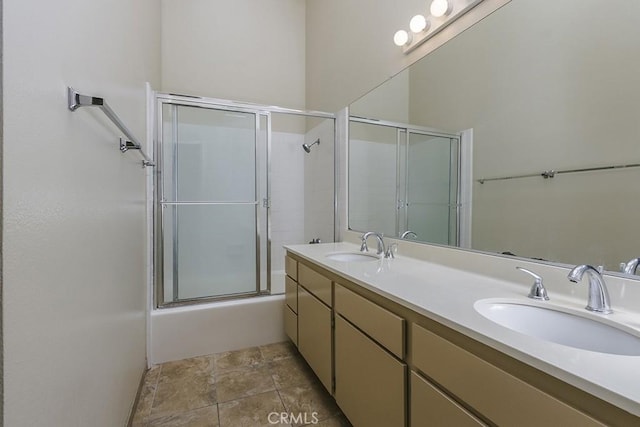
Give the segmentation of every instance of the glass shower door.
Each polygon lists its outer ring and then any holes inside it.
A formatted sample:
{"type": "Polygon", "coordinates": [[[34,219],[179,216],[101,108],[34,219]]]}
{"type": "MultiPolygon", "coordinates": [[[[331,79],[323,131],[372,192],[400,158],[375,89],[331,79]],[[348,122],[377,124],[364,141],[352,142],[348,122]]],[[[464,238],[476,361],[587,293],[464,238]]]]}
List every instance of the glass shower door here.
{"type": "Polygon", "coordinates": [[[457,218],[458,202],[458,139],[416,132],[409,129],[407,145],[406,198],[407,196],[406,229],[416,233],[419,240],[448,245],[457,244],[458,228],[457,218]]]}
{"type": "Polygon", "coordinates": [[[164,103],[162,107],[161,182],[161,195],[163,304],[186,300],[255,294],[260,291],[260,259],[259,218],[262,212],[260,201],[261,187],[259,177],[262,156],[259,151],[261,116],[252,112],[234,111],[164,103]]]}

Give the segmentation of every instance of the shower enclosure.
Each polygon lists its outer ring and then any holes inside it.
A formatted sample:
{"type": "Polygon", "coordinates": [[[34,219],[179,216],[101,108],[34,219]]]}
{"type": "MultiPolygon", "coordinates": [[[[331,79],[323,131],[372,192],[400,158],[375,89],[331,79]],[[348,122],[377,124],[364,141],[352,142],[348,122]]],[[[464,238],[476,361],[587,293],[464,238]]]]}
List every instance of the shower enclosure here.
{"type": "Polygon", "coordinates": [[[334,146],[335,136],[333,115],[319,112],[309,112],[202,98],[157,94],[156,172],[155,235],[154,243],[155,255],[156,307],[204,301],[280,293],[284,291],[283,244],[303,243],[315,238],[333,242],[335,210],[325,206],[335,206],[334,169],[334,146]],[[322,142],[307,154],[302,146],[317,140],[322,142]]]}
{"type": "Polygon", "coordinates": [[[349,228],[358,231],[376,230],[387,236],[402,237],[433,243],[452,245],[460,244],[460,135],[448,133],[429,128],[351,116],[349,123],[349,228]]]}

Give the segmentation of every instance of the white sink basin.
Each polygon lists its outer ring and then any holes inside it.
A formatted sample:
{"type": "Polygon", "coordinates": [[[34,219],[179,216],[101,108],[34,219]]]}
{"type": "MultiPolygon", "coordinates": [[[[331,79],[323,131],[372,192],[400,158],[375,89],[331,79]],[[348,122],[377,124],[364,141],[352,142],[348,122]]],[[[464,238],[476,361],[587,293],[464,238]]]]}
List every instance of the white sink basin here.
{"type": "Polygon", "coordinates": [[[326,258],[336,261],[345,262],[366,262],[379,260],[379,257],[377,255],[371,254],[364,252],[338,252],[334,253],[326,254],[326,258]]]}
{"type": "Polygon", "coordinates": [[[527,335],[571,347],[597,352],[621,355],[640,356],[640,337],[623,330],[624,327],[618,327],[582,316],[549,308],[512,302],[501,302],[493,300],[480,300],[475,303],[474,308],[481,314],[490,320],[502,326],[527,335]]]}

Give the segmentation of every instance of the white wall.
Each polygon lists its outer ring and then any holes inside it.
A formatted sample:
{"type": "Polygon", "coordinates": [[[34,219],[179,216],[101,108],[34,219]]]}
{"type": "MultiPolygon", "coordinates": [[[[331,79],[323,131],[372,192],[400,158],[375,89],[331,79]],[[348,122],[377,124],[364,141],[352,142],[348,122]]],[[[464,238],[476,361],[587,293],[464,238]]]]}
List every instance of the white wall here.
{"type": "Polygon", "coordinates": [[[305,108],[305,2],[301,0],[217,0],[162,0],[162,91],[266,104],[294,108],[305,108]]]}
{"type": "Polygon", "coordinates": [[[81,110],[71,113],[67,108],[66,85],[73,85],[81,92],[103,96],[139,138],[145,138],[145,81],[159,84],[159,6],[155,0],[103,0],[85,1],[3,0],[4,111],[4,162],[3,229],[4,426],[125,426],[145,364],[145,172],[135,151],[122,155],[117,148],[119,134],[100,111],[81,110]]]}
{"type": "Polygon", "coordinates": [[[334,112],[346,106],[403,69],[494,10],[511,0],[486,0],[466,15],[406,56],[393,42],[393,34],[400,29],[407,29],[410,18],[418,13],[427,14],[428,2],[420,0],[381,1],[361,0],[308,0],[306,10],[306,108],[334,112]]]}

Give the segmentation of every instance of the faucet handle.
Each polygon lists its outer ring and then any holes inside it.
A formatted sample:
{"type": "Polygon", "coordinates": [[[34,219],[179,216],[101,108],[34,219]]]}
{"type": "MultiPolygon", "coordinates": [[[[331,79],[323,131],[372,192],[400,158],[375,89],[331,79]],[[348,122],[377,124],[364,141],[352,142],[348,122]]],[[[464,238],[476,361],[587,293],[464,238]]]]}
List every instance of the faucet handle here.
{"type": "Polygon", "coordinates": [[[629,261],[625,263],[625,262],[620,263],[620,272],[627,274],[637,274],[638,267],[640,263],[640,258],[634,258],[629,261]]]}
{"type": "Polygon", "coordinates": [[[537,274],[527,269],[520,267],[516,267],[516,269],[528,274],[534,278],[534,282],[528,295],[528,297],[533,299],[540,300],[549,300],[549,298],[546,289],[543,284],[543,278],[537,274]]]}
{"type": "Polygon", "coordinates": [[[384,257],[394,259],[395,257],[395,253],[397,253],[398,248],[398,244],[396,243],[392,243],[390,244],[389,244],[386,250],[384,257]]]}

